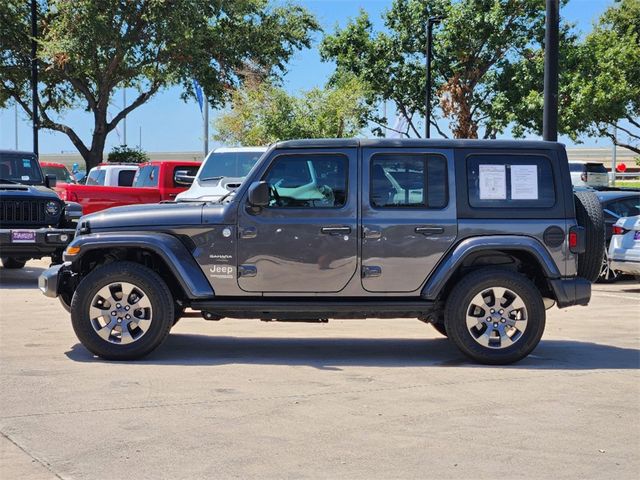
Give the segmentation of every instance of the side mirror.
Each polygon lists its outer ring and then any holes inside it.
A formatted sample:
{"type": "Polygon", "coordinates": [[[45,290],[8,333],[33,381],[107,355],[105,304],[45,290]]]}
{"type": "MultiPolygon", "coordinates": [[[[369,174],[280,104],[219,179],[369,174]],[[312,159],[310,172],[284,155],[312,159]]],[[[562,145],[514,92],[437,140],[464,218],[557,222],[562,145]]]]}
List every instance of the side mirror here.
{"type": "Polygon", "coordinates": [[[268,183],[264,181],[259,181],[261,182],[256,182],[251,185],[248,192],[248,201],[251,206],[258,207],[265,207],[269,205],[270,199],[270,187],[268,183]]]}
{"type": "Polygon", "coordinates": [[[192,185],[195,179],[195,176],[189,174],[189,172],[185,170],[177,170],[174,175],[174,181],[177,185],[188,186],[192,185]]]}
{"type": "Polygon", "coordinates": [[[57,184],[57,179],[56,175],[47,174],[46,176],[45,174],[45,186],[49,188],[54,188],[57,184]]]}

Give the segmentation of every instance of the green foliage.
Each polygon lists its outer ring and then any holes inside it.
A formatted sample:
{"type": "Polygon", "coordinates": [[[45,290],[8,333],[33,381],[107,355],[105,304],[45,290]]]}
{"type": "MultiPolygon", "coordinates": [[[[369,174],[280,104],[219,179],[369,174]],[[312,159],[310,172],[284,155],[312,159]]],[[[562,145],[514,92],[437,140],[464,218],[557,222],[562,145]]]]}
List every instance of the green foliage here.
{"type": "MultiPolygon", "coordinates": [[[[607,10],[584,41],[579,41],[576,36],[566,35],[561,46],[559,98],[559,131],[577,141],[584,135],[609,137],[620,145],[640,154],[640,0],[622,0],[607,10]],[[614,137],[613,128],[618,125],[618,135],[614,137]]],[[[533,50],[519,63],[512,65],[510,76],[516,88],[512,89],[512,119],[515,124],[514,134],[521,135],[527,132],[539,133],[542,129],[543,76],[543,50],[533,50]]]]}
{"type": "Polygon", "coordinates": [[[366,117],[372,108],[364,102],[367,93],[362,82],[352,77],[322,89],[317,88],[304,92],[299,96],[291,95],[270,83],[263,83],[235,92],[232,99],[232,108],[214,121],[215,132],[214,139],[230,145],[267,145],[279,140],[306,138],[335,138],[356,136],[366,124],[366,117]]]}
{"type": "Polygon", "coordinates": [[[144,163],[150,160],[146,152],[137,147],[129,147],[126,145],[120,145],[118,146],[114,146],[108,155],[107,162],[112,163],[144,163]]]}
{"type": "MultiPolygon", "coordinates": [[[[484,136],[491,139],[507,127],[510,117],[509,91],[512,87],[506,75],[511,65],[519,60],[526,49],[541,42],[544,36],[545,0],[470,0],[453,2],[449,0],[395,0],[391,8],[384,16],[387,32],[375,32],[365,11],[349,22],[345,28],[325,37],[321,49],[322,57],[337,64],[336,79],[346,74],[355,75],[366,83],[374,94],[370,101],[392,100],[409,121],[409,132],[420,137],[417,118],[424,116],[426,27],[428,18],[438,15],[445,17],[441,25],[434,29],[433,101],[440,104],[442,115],[449,120],[453,135],[459,138],[484,136]]],[[[435,113],[430,120],[437,129],[435,113]]],[[[382,123],[385,119],[371,118],[372,121],[382,123]]]]}
{"type": "MultiPolygon", "coordinates": [[[[232,91],[242,85],[246,79],[277,77],[284,72],[286,63],[297,50],[310,45],[310,32],[319,29],[316,21],[305,9],[294,5],[271,6],[267,0],[209,0],[39,0],[39,36],[38,58],[41,66],[39,92],[42,127],[66,133],[84,158],[89,168],[101,161],[106,137],[127,114],[147,101],[161,89],[175,85],[182,85],[185,98],[193,94],[192,80],[196,79],[202,86],[211,105],[216,107],[224,104],[232,91]],[[86,109],[94,116],[93,135],[89,142],[84,141],[61,119],[66,110],[79,107],[86,109]],[[124,87],[135,89],[139,93],[128,106],[108,119],[107,111],[115,89],[124,87]]],[[[23,0],[1,0],[0,5],[0,106],[12,97],[30,114],[29,72],[30,68],[30,3],[23,0]]]]}

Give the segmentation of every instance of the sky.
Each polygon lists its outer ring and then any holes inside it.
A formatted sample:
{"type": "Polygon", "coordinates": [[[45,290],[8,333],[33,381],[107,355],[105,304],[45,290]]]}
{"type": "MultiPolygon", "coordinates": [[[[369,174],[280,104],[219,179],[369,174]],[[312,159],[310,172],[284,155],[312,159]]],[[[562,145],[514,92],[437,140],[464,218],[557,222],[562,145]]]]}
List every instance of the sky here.
{"type": "MultiPolygon", "coordinates": [[[[147,152],[198,151],[203,150],[203,119],[195,99],[185,102],[180,99],[180,88],[174,87],[163,91],[127,116],[126,142],[131,146],[140,144],[147,152]]],[[[391,0],[296,0],[316,15],[325,32],[333,32],[338,25],[342,27],[362,9],[367,11],[376,29],[383,29],[381,14],[391,6],[391,0]]],[[[322,34],[316,34],[312,48],[296,53],[289,63],[283,85],[289,92],[297,92],[324,85],[334,69],[334,64],[321,62],[317,48],[322,34]]],[[[18,149],[28,150],[32,149],[31,123],[19,109],[16,123],[14,106],[0,110],[0,149],[15,149],[15,132],[17,123],[18,149]]],[[[614,0],[571,0],[561,11],[561,16],[565,20],[575,24],[578,31],[584,34],[588,33],[599,16],[612,4],[614,0]]],[[[75,153],[76,149],[65,134],[42,129],[39,140],[41,153],[75,153]]],[[[67,112],[63,118],[64,122],[72,126],[86,143],[90,143],[92,117],[81,109],[67,112]]],[[[124,143],[124,129],[121,121],[116,131],[109,133],[105,153],[113,147],[124,143]]],[[[610,146],[610,141],[605,139],[584,139],[583,146],[610,146]]],[[[114,97],[112,110],[115,114],[122,108],[123,92],[119,90],[114,97]]],[[[129,102],[135,97],[136,91],[131,89],[126,92],[129,102]]],[[[568,145],[574,145],[570,139],[562,137],[558,139],[568,145]]],[[[215,118],[217,112],[211,111],[210,119],[215,118]]],[[[216,146],[215,142],[209,142],[210,147],[216,146]]]]}

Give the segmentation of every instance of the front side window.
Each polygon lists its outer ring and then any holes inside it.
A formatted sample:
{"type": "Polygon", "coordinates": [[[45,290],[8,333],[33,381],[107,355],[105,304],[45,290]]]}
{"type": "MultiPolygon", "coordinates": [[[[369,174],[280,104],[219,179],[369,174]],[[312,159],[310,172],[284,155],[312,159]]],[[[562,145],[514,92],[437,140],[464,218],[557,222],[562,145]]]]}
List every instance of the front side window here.
{"type": "Polygon", "coordinates": [[[118,186],[132,186],[136,171],[137,170],[121,170],[118,174],[118,186]]]}
{"type": "Polygon", "coordinates": [[[446,159],[440,155],[410,154],[378,154],[373,156],[371,163],[370,204],[376,208],[444,208],[447,204],[447,182],[446,159]]]}
{"type": "Polygon", "coordinates": [[[546,208],[554,206],[556,201],[552,166],[549,158],[541,155],[515,154],[470,155],[466,161],[469,198],[469,203],[472,207],[507,208],[546,208]]]}
{"type": "Polygon", "coordinates": [[[340,155],[316,154],[318,155],[285,155],[277,157],[264,178],[270,186],[271,190],[270,207],[298,208],[338,208],[345,205],[347,193],[347,157],[340,155]]]}

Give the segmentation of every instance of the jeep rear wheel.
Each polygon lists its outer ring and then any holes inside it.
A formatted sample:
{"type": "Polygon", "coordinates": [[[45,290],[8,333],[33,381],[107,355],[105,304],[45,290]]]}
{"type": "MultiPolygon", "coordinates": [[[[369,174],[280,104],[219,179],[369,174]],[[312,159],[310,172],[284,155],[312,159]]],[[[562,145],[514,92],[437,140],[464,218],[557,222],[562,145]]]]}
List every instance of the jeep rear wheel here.
{"type": "Polygon", "coordinates": [[[103,358],[111,360],[127,360],[140,358],[155,349],[165,340],[174,321],[174,301],[166,284],[159,275],[149,268],[130,262],[115,262],[96,269],[83,279],[76,290],[71,303],[71,317],[74,330],[78,338],[89,351],[103,358]]]}
{"type": "Polygon", "coordinates": [[[20,260],[10,257],[2,257],[1,259],[3,267],[9,269],[20,269],[24,267],[26,263],[26,260],[20,260]]]}
{"type": "Polygon", "coordinates": [[[507,364],[515,362],[527,356],[539,343],[545,327],[545,311],[543,299],[540,293],[529,279],[515,272],[497,269],[484,269],[472,273],[463,278],[455,287],[447,300],[445,311],[445,326],[448,336],[463,353],[478,362],[488,364],[507,364]]]}

